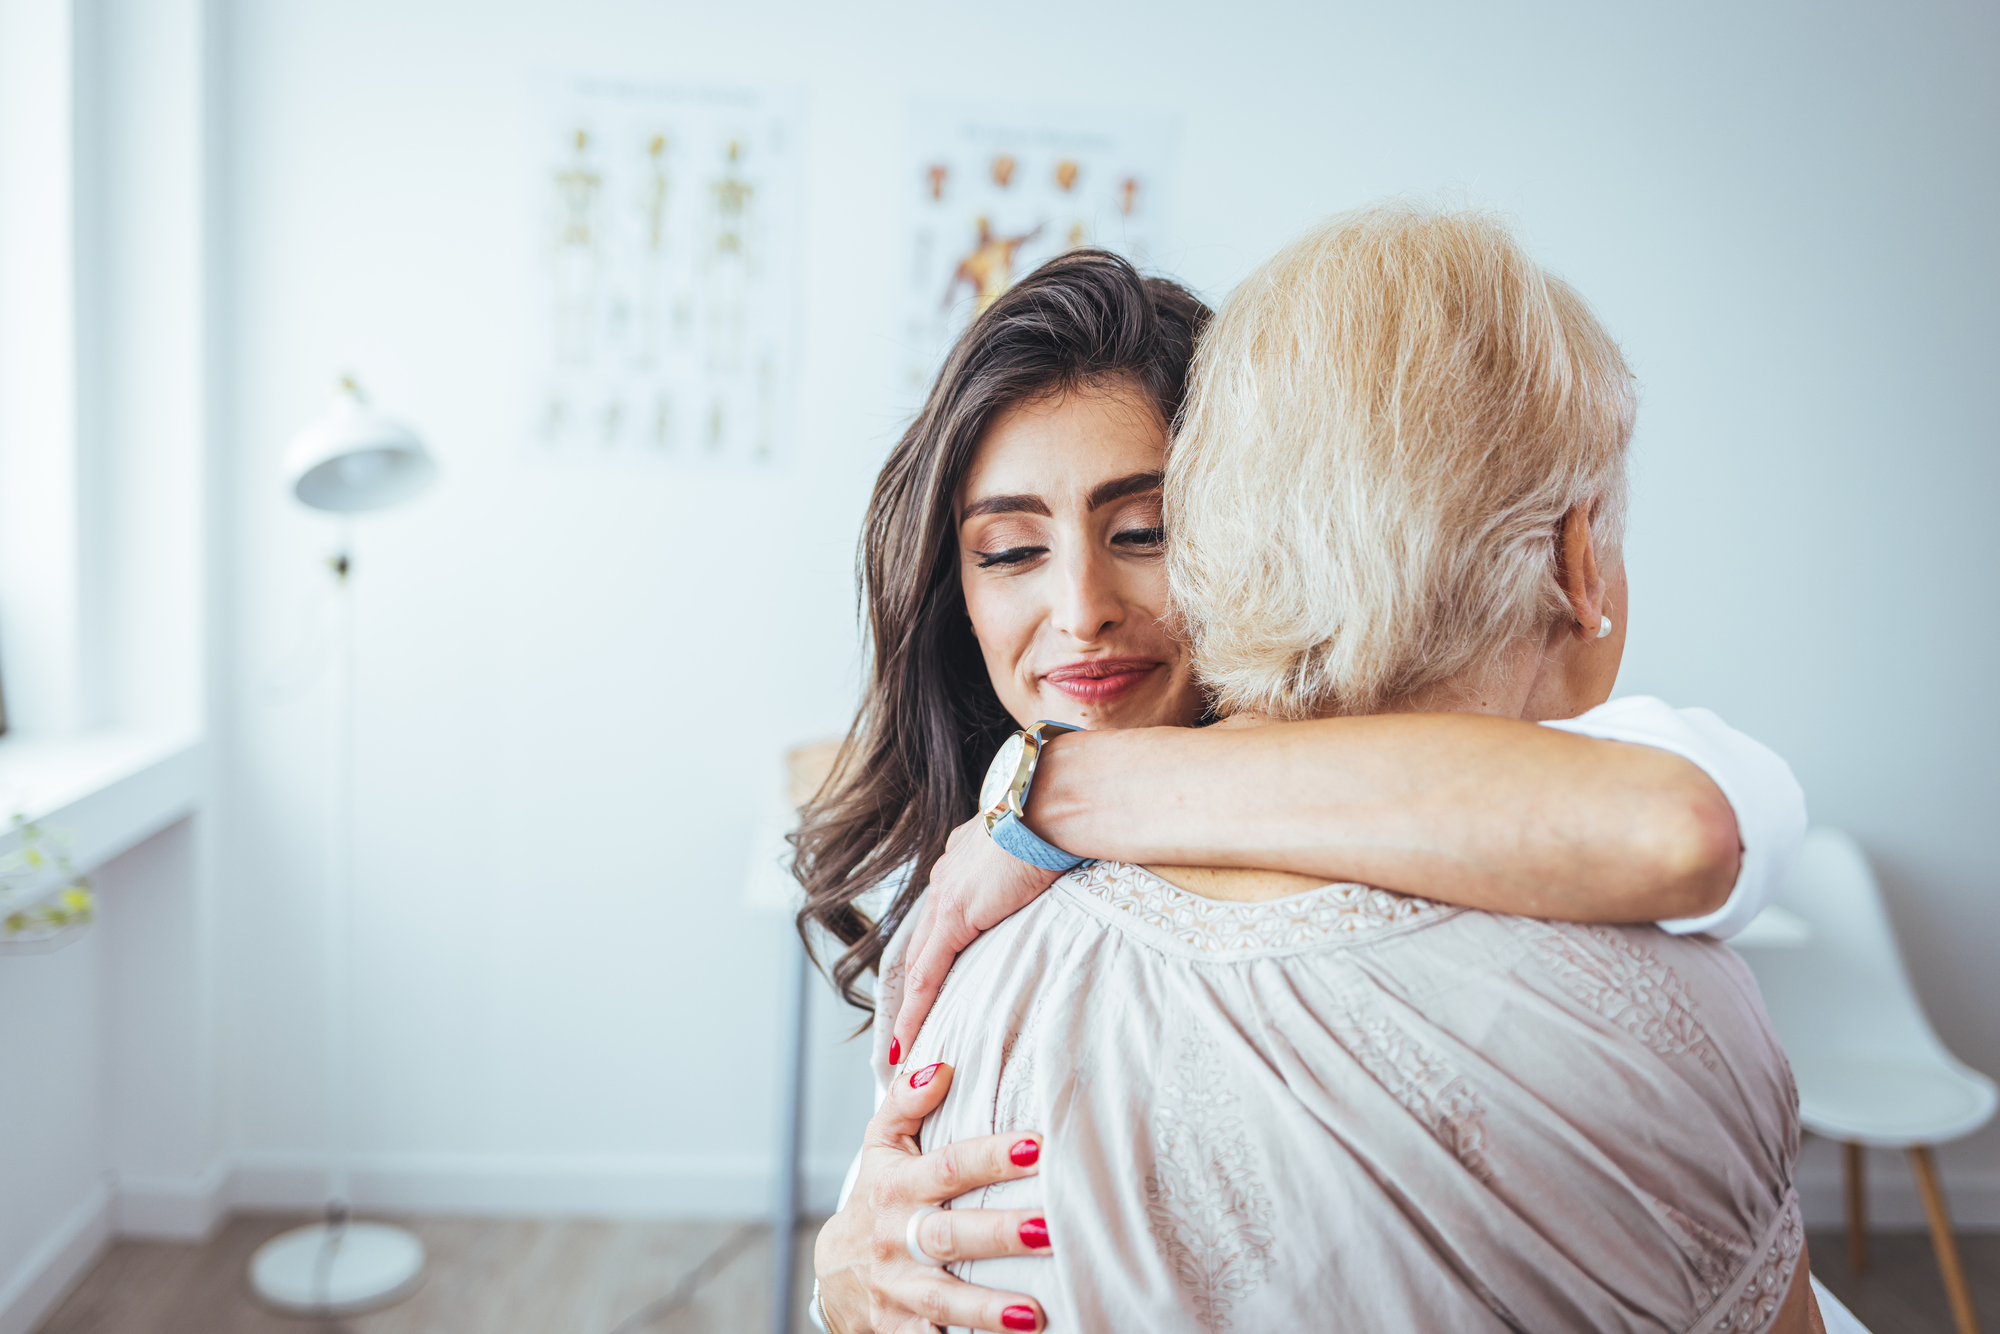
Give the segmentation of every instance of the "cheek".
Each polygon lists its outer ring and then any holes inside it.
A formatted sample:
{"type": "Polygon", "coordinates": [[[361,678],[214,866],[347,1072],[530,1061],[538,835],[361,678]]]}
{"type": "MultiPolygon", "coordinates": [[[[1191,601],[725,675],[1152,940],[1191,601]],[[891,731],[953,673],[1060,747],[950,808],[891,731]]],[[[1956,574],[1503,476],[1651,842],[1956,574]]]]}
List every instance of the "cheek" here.
{"type": "Polygon", "coordinates": [[[1043,712],[1036,698],[1036,683],[1021,679],[1021,667],[1034,642],[1036,631],[1042,619],[1036,602],[1021,595],[1027,580],[991,581],[973,577],[962,580],[967,613],[991,684],[1003,708],[1022,726],[1026,726],[1043,712]]]}
{"type": "Polygon", "coordinates": [[[1181,641],[1170,629],[1171,622],[1168,616],[1168,590],[1164,562],[1154,562],[1135,569],[1126,584],[1126,602],[1133,610],[1158,625],[1160,634],[1178,647],[1181,641]]]}
{"type": "Polygon", "coordinates": [[[962,580],[962,592],[973,632],[989,665],[996,668],[1017,659],[1032,639],[1034,624],[1020,597],[997,581],[968,576],[962,580]]]}
{"type": "Polygon", "coordinates": [[[1164,561],[1154,561],[1141,566],[1136,573],[1134,596],[1134,601],[1155,619],[1165,618],[1168,604],[1168,583],[1164,561]]]}

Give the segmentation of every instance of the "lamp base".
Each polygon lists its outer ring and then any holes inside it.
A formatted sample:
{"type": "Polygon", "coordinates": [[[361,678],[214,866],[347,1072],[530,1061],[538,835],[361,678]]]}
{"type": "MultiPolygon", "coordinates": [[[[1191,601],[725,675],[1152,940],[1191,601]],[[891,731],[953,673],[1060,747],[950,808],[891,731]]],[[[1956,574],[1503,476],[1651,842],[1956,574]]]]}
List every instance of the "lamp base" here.
{"type": "Polygon", "coordinates": [[[281,1313],[314,1318],[343,1317],[389,1306],[409,1296],[421,1284],[426,1256],[421,1241],[403,1228],[377,1223],[347,1223],[336,1228],[323,1223],[287,1231],[261,1246],[252,1258],[249,1275],[252,1290],[260,1300],[281,1313]]]}

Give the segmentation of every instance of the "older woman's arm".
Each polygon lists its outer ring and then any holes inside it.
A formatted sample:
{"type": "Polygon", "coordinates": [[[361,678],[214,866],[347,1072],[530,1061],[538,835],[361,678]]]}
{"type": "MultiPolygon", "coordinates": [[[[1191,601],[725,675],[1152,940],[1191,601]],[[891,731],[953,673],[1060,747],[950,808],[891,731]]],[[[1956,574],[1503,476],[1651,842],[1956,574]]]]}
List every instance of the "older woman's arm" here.
{"type": "Polygon", "coordinates": [[[1582,921],[1638,921],[1699,917],[1723,905],[1737,879],[1741,850],[1736,814],[1722,790],[1697,764],[1661,748],[1607,741],[1502,717],[1436,713],[1376,715],[1241,729],[1142,729],[1071,734],[1051,745],[1037,775],[1028,812],[1033,829],[1061,848],[1095,857],[1150,864],[1255,867],[1366,883],[1489,910],[1582,921]]]}
{"type": "MultiPolygon", "coordinates": [[[[1657,921],[1670,930],[1733,934],[1782,883],[1805,826],[1804,799],[1783,760],[1702,710],[1675,710],[1656,699],[1632,696],[1550,724],[1462,713],[1390,714],[1235,729],[1138,729],[1069,734],[1050,742],[1029,799],[1028,823],[1045,839],[1078,855],[1148,864],[1250,867],[1367,883],[1495,911],[1582,921],[1657,921]]],[[[958,951],[1040,893],[1056,878],[999,850],[973,820],[955,832],[933,873],[923,916],[915,923],[896,1037],[910,1043],[958,951]]]]}

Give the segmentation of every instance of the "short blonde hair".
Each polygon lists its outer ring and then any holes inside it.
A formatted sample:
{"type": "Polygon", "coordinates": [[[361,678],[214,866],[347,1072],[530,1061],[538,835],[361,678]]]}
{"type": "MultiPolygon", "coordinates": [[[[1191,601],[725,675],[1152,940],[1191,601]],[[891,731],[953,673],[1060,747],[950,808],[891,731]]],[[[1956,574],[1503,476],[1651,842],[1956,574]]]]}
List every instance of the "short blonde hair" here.
{"type": "Polygon", "coordinates": [[[1336,216],[1290,244],[1241,284],[1203,338],[1188,406],[1167,462],[1165,495],[1170,587],[1201,674],[1224,713],[1250,709],[1289,719],[1371,711],[1453,676],[1494,654],[1512,637],[1572,616],[1557,580],[1553,553],[1562,517],[1572,506],[1590,502],[1599,557],[1619,548],[1635,394],[1621,352],[1572,287],[1537,267],[1502,223],[1485,214],[1390,203],[1336,216]]]}

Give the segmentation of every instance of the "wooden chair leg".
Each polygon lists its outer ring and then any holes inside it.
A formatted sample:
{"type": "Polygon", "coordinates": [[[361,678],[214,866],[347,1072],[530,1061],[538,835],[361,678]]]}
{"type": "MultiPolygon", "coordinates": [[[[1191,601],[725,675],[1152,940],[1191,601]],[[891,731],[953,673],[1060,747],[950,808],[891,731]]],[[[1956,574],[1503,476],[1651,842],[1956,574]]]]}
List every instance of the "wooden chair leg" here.
{"type": "Polygon", "coordinates": [[[1865,1170],[1865,1150],[1861,1144],[1843,1143],[1843,1166],[1849,1267],[1857,1275],[1865,1269],[1867,1262],[1865,1170]]]}
{"type": "Polygon", "coordinates": [[[1979,1334],[1979,1327],[1963,1271],[1943,1193],[1937,1175],[1931,1149],[1927,1146],[1915,1146],[1908,1151],[1927,1217],[1937,1259],[1959,1334],[1979,1334]]]}

